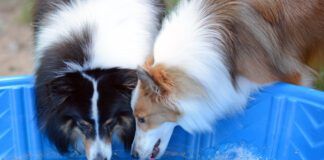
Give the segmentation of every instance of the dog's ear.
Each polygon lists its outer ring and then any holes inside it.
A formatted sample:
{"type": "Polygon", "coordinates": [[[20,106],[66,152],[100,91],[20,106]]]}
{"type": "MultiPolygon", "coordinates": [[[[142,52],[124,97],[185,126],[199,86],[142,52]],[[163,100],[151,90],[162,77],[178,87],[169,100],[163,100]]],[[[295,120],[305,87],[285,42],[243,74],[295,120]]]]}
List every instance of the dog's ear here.
{"type": "Polygon", "coordinates": [[[142,84],[152,91],[153,92],[159,95],[160,95],[161,91],[161,89],[159,85],[155,82],[153,78],[144,68],[140,67],[138,67],[137,70],[137,74],[138,78],[142,84]]]}
{"type": "Polygon", "coordinates": [[[51,81],[50,82],[47,86],[49,91],[49,94],[52,99],[56,104],[60,104],[66,100],[75,90],[76,89],[73,84],[74,83],[76,83],[71,76],[67,75],[66,75],[55,78],[51,81]]]}
{"type": "Polygon", "coordinates": [[[130,150],[131,148],[132,143],[135,135],[135,119],[132,113],[133,112],[123,112],[119,114],[119,118],[118,122],[121,127],[121,129],[118,134],[123,143],[126,150],[130,150]]]}
{"type": "Polygon", "coordinates": [[[64,75],[66,76],[63,76],[56,78],[50,82],[50,88],[53,93],[59,94],[70,93],[74,91],[73,84],[71,77],[64,75]]]}
{"type": "Polygon", "coordinates": [[[130,90],[131,91],[136,87],[138,79],[137,77],[136,70],[127,70],[126,73],[125,73],[119,77],[123,77],[123,86],[130,90]]]}

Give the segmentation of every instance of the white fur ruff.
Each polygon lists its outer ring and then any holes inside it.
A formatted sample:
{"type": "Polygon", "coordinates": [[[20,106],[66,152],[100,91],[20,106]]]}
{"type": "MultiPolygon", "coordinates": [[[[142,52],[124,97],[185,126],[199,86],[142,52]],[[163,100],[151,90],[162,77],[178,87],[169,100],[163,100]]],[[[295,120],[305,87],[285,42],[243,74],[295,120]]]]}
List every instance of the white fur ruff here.
{"type": "MultiPolygon", "coordinates": [[[[36,40],[38,43],[36,47],[36,63],[40,62],[40,58],[45,56],[43,52],[47,48],[56,43],[71,37],[71,33],[80,33],[85,26],[89,26],[92,32],[92,45],[88,47],[90,55],[90,59],[85,66],[81,66],[82,69],[103,68],[117,67],[126,68],[135,68],[144,62],[146,56],[151,53],[153,44],[159,23],[157,14],[158,15],[160,11],[153,3],[151,0],[76,0],[71,2],[72,4],[60,6],[59,5],[57,10],[48,14],[47,17],[42,23],[42,27],[37,35],[36,40]]],[[[75,69],[79,71],[80,67],[76,68],[73,65],[67,69],[75,69]]],[[[37,63],[36,70],[39,66],[37,63]]]]}
{"type": "Polygon", "coordinates": [[[237,112],[242,111],[248,100],[250,93],[255,90],[260,86],[242,77],[237,77],[237,88],[234,87],[225,60],[226,55],[223,50],[222,37],[221,33],[216,30],[210,28],[221,28],[221,24],[215,23],[215,16],[211,17],[205,16],[202,8],[203,0],[193,0],[191,1],[182,1],[177,10],[171,14],[169,18],[164,21],[162,29],[156,40],[154,48],[154,56],[155,60],[154,64],[165,64],[166,66],[179,68],[186,72],[189,76],[203,86],[207,96],[190,97],[182,99],[176,99],[176,104],[182,115],[178,123],[181,127],[190,132],[199,131],[211,131],[215,121],[228,115],[237,112]]]}

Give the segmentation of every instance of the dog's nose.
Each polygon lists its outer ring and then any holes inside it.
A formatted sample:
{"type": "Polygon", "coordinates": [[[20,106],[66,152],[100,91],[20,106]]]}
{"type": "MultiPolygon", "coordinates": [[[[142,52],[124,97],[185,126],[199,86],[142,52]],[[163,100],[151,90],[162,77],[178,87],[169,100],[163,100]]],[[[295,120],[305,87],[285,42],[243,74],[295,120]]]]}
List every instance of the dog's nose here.
{"type": "Polygon", "coordinates": [[[134,159],[138,159],[139,157],[139,155],[137,151],[133,150],[131,154],[132,158],[134,159]]]}
{"type": "Polygon", "coordinates": [[[107,158],[106,158],[100,154],[99,154],[92,160],[107,160],[107,158]]]}

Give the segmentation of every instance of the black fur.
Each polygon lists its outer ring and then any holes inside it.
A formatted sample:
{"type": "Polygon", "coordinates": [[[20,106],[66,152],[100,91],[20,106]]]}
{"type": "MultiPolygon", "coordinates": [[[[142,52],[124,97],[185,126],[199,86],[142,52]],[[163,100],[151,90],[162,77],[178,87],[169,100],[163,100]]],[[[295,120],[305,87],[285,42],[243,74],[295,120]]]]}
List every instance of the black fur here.
{"type": "MultiPolygon", "coordinates": [[[[98,102],[99,124],[99,133],[100,137],[110,141],[113,133],[117,133],[124,143],[126,148],[130,149],[135,133],[135,122],[130,104],[131,93],[136,85],[137,77],[135,70],[118,68],[91,69],[80,71],[70,71],[66,62],[73,63],[79,66],[84,67],[91,59],[92,53],[89,53],[89,46],[93,46],[92,41],[93,26],[89,24],[82,24],[82,30],[71,31],[67,36],[48,46],[39,53],[43,57],[37,60],[39,65],[36,69],[36,83],[35,81],[38,124],[41,130],[56,147],[59,152],[63,154],[68,152],[75,147],[77,141],[81,136],[75,131],[79,129],[87,139],[93,139],[95,135],[94,125],[94,121],[91,116],[91,110],[92,98],[94,90],[92,82],[83,76],[84,74],[93,78],[96,80],[99,96],[98,102]],[[105,123],[109,118],[113,121],[107,125],[105,123]]],[[[53,13],[62,5],[68,5],[74,0],[36,0],[34,10],[34,27],[35,45],[38,46],[37,36],[42,28],[48,21],[49,14],[53,13]]],[[[151,2],[158,7],[163,9],[164,5],[161,0],[155,0],[151,2]]],[[[161,11],[160,21],[164,15],[161,11]]]]}
{"type": "MultiPolygon", "coordinates": [[[[36,83],[35,81],[36,92],[37,114],[39,126],[49,138],[51,142],[53,142],[60,153],[64,153],[68,152],[69,146],[75,142],[71,134],[66,134],[58,129],[68,121],[67,117],[62,116],[63,112],[70,112],[74,114],[75,110],[67,111],[71,107],[65,108],[67,104],[63,104],[68,97],[76,93],[71,89],[83,89],[84,95],[77,95],[82,97],[80,104],[89,107],[89,99],[92,94],[91,83],[85,80],[81,76],[79,73],[69,73],[62,76],[60,72],[65,71],[67,67],[64,62],[71,62],[82,65],[89,59],[89,54],[85,48],[91,43],[91,32],[89,28],[85,28],[82,34],[73,34],[70,39],[63,40],[59,43],[53,45],[45,50],[43,58],[40,59],[40,65],[36,71],[36,83]],[[85,103],[84,100],[88,100],[85,103]]],[[[72,133],[72,128],[76,126],[73,122],[70,128],[72,133]]]]}
{"type": "MultiPolygon", "coordinates": [[[[81,137],[75,137],[74,130],[78,125],[78,121],[83,120],[94,124],[90,117],[91,107],[91,97],[93,93],[93,87],[91,82],[83,77],[80,72],[67,72],[67,66],[65,62],[72,62],[78,65],[83,66],[90,58],[87,47],[91,45],[92,34],[91,26],[84,25],[81,33],[71,33],[70,38],[61,40],[60,42],[53,44],[44,51],[43,56],[39,61],[40,65],[36,71],[36,83],[35,81],[38,124],[40,128],[48,137],[51,142],[55,145],[59,152],[63,154],[69,152],[75,145],[76,140],[81,137]],[[61,128],[65,125],[68,130],[63,131],[61,128]]],[[[111,139],[112,130],[115,125],[122,126],[121,132],[121,138],[124,142],[126,147],[129,148],[134,136],[135,129],[134,126],[134,120],[129,102],[132,89],[136,84],[136,72],[129,69],[110,68],[112,69],[97,69],[84,71],[84,73],[98,80],[99,94],[99,109],[101,126],[107,118],[113,118],[118,119],[118,113],[126,114],[128,119],[133,122],[131,126],[123,126],[123,122],[119,120],[109,131],[101,132],[101,135],[111,139]]],[[[43,15],[39,13],[38,20],[41,20],[43,15]]],[[[58,4],[59,2],[68,3],[68,1],[54,1],[58,4]]],[[[49,1],[37,2],[43,5],[49,1]]],[[[86,138],[93,138],[93,134],[86,138]]],[[[37,34],[37,28],[34,33],[37,34]]]]}
{"type": "MultiPolygon", "coordinates": [[[[39,124],[52,143],[54,143],[60,153],[66,153],[70,151],[71,147],[73,148],[78,137],[73,136],[73,130],[77,127],[90,139],[94,139],[95,131],[88,133],[77,125],[81,121],[85,121],[89,123],[94,127],[94,122],[91,116],[91,99],[94,92],[92,82],[82,76],[82,72],[74,72],[72,73],[67,73],[50,81],[47,85],[38,86],[36,89],[38,112],[38,120],[39,124]],[[67,129],[66,131],[61,130],[62,127],[67,129]],[[67,127],[63,127],[65,125],[69,125],[67,127]]],[[[126,148],[130,149],[135,132],[135,123],[130,104],[130,99],[131,93],[137,81],[135,70],[125,69],[113,68],[104,70],[100,69],[84,71],[83,74],[86,74],[96,79],[98,83],[98,89],[99,97],[98,104],[100,133],[99,134],[101,138],[110,139],[113,131],[117,125],[122,127],[117,132],[124,143],[126,148]],[[109,119],[113,119],[114,122],[108,127],[103,124],[109,119]],[[125,118],[128,122],[125,122],[125,118]],[[131,123],[129,125],[125,123],[131,123]]]]}

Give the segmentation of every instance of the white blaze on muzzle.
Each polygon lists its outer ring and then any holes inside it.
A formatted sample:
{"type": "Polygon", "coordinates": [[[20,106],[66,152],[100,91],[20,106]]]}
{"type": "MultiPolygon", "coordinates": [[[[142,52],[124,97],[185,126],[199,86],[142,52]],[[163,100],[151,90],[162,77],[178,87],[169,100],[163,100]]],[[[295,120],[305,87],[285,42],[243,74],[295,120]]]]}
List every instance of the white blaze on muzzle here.
{"type": "Polygon", "coordinates": [[[91,145],[89,149],[88,156],[88,160],[110,160],[112,155],[112,148],[111,143],[106,143],[102,140],[97,137],[96,139],[91,145]]]}
{"type": "Polygon", "coordinates": [[[87,79],[92,82],[93,86],[93,94],[91,100],[92,105],[91,109],[92,117],[95,123],[95,131],[96,135],[95,136],[95,140],[90,144],[89,149],[87,152],[87,156],[88,160],[110,160],[112,155],[112,150],[111,143],[104,140],[100,138],[99,129],[99,120],[98,101],[99,99],[98,86],[97,82],[98,83],[95,79],[88,75],[84,73],[81,75],[87,79]]]}
{"type": "Polygon", "coordinates": [[[140,159],[147,159],[151,158],[154,149],[156,144],[160,139],[160,142],[158,146],[159,150],[159,151],[155,158],[160,158],[164,153],[167,147],[174,129],[176,125],[175,123],[167,122],[165,122],[158,127],[147,131],[143,131],[141,128],[137,127],[135,137],[132,148],[132,154],[136,153],[140,159]]]}

